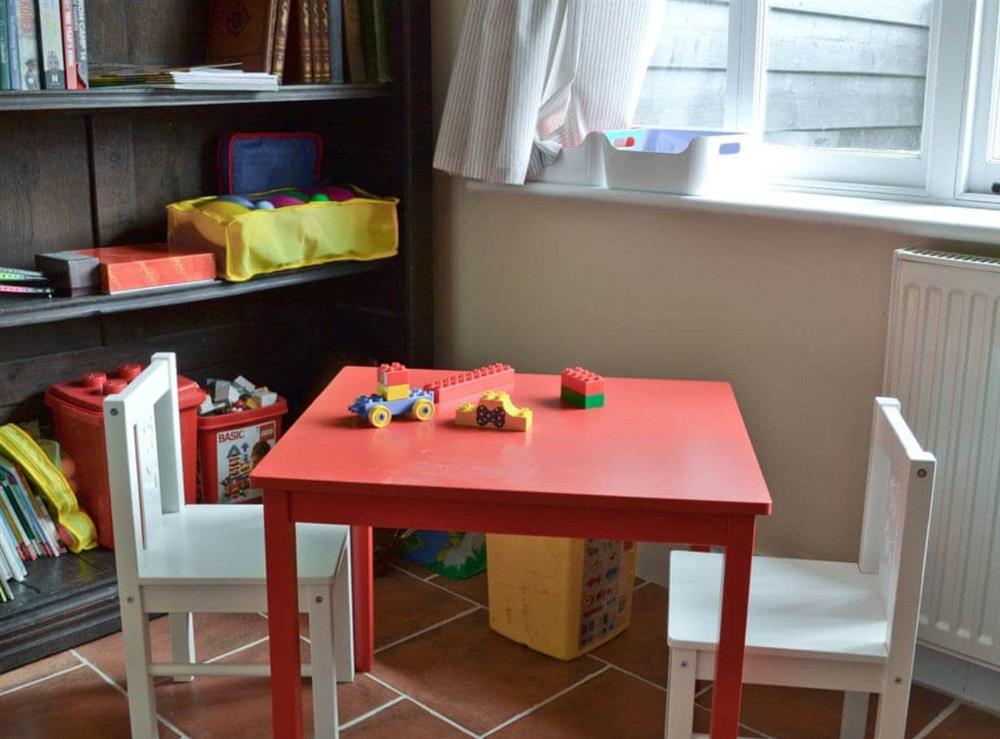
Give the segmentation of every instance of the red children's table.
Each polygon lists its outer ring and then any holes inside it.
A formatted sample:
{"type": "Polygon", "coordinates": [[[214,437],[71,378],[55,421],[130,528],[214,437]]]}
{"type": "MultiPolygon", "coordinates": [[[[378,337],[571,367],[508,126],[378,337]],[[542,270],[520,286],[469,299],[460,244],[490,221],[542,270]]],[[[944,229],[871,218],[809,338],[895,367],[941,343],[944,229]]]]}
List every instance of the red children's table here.
{"type": "MultiPolygon", "coordinates": [[[[272,699],[275,737],[302,737],[302,716],[295,548],[295,522],[352,524],[356,659],[361,670],[370,667],[373,651],[371,526],[398,527],[671,542],[725,547],[721,625],[711,726],[713,739],[733,739],[737,736],[751,561],[756,516],[770,514],[771,500],[729,383],[607,378],[605,408],[585,410],[561,408],[559,376],[518,374],[512,396],[516,405],[533,409],[533,427],[526,433],[462,428],[454,423],[455,402],[438,406],[436,416],[428,423],[399,418],[383,429],[370,428],[346,410],[357,395],[375,391],[376,370],[368,366],[343,369],[258,466],[252,479],[264,492],[272,699]]],[[[411,370],[411,386],[451,374],[441,371],[411,370]]]]}

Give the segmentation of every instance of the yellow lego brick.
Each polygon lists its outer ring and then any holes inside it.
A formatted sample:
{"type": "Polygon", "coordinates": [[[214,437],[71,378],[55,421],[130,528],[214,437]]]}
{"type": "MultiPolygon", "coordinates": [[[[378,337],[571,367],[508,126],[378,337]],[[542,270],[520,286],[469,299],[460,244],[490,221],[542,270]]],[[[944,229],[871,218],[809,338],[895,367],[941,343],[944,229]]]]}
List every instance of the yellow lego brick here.
{"type": "Polygon", "coordinates": [[[501,430],[518,431],[526,431],[530,429],[532,420],[532,411],[527,408],[518,408],[512,403],[508,393],[497,391],[488,391],[482,395],[477,403],[464,403],[457,409],[455,418],[457,425],[501,430]]]}
{"type": "Polygon", "coordinates": [[[409,384],[402,384],[387,386],[378,383],[377,393],[382,396],[387,400],[400,400],[409,397],[410,392],[410,388],[409,384]]]}

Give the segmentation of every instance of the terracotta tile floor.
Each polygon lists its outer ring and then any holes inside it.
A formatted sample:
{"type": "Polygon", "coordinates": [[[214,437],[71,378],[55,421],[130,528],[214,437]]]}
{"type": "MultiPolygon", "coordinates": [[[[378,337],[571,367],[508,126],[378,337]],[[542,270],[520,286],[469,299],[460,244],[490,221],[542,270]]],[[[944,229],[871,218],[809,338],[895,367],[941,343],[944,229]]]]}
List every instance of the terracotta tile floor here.
{"type": "MultiPolygon", "coordinates": [[[[664,727],[667,651],[665,636],[667,593],[654,584],[641,584],[636,592],[632,625],[626,633],[588,656],[567,663],[549,659],[496,635],[489,630],[485,575],[456,584],[413,567],[398,567],[376,582],[376,663],[373,672],[339,688],[342,735],[347,739],[442,739],[491,736],[500,739],[660,739],[664,727]]],[[[0,736],[33,738],[115,739],[129,735],[121,636],[113,635],[0,676],[0,736]]],[[[158,678],[156,687],[162,737],[253,738],[270,736],[270,706],[267,679],[218,677],[181,684],[158,678]]],[[[745,690],[742,736],[778,739],[838,739],[841,695],[833,692],[750,686],[745,690]]],[[[1000,736],[1000,718],[915,685],[912,691],[907,736],[922,739],[982,739],[1000,736]]],[[[261,615],[195,616],[198,658],[223,662],[267,660],[266,621],[261,615]]],[[[704,685],[696,701],[695,730],[708,732],[712,696],[711,685],[704,685]]],[[[166,619],[152,622],[152,647],[159,658],[167,658],[166,619]]],[[[309,683],[305,680],[306,711],[311,710],[309,683]]],[[[871,737],[876,705],[873,698],[868,732],[871,737]]]]}

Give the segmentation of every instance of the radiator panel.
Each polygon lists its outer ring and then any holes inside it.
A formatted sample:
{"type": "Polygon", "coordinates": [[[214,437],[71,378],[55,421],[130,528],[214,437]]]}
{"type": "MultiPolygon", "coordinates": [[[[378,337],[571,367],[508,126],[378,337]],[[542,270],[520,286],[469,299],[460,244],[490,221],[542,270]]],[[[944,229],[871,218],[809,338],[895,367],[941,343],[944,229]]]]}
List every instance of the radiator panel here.
{"type": "Polygon", "coordinates": [[[926,643],[1000,668],[1000,433],[1000,260],[905,248],[895,255],[883,392],[901,400],[903,413],[919,441],[939,459],[921,609],[919,638],[926,643]]]}

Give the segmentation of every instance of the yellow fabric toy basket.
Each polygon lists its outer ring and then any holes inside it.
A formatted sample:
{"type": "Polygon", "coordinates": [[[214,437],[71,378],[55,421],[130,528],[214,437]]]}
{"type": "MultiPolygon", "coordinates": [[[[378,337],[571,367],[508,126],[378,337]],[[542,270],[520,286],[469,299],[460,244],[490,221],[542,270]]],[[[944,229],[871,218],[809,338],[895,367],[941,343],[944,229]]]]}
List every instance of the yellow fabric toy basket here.
{"type": "Polygon", "coordinates": [[[183,249],[210,250],[214,253],[219,277],[232,281],[244,281],[256,275],[343,260],[366,261],[390,257],[398,254],[397,198],[383,198],[364,193],[362,197],[340,202],[313,202],[268,210],[206,209],[198,207],[216,199],[210,196],[168,204],[168,243],[183,249]]]}

